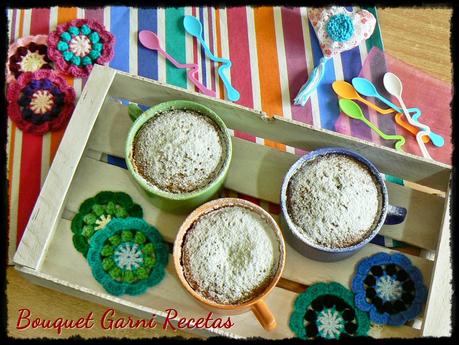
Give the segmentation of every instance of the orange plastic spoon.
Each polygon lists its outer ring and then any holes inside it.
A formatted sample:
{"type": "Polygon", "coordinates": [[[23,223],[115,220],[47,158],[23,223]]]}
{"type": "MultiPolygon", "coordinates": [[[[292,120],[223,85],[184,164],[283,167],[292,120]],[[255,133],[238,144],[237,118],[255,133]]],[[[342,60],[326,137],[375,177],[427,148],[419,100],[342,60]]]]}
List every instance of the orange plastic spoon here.
{"type": "MultiPolygon", "coordinates": [[[[395,122],[402,127],[411,133],[416,136],[420,129],[417,127],[410,124],[402,119],[403,115],[402,113],[397,113],[395,116],[395,122]]],[[[430,142],[430,137],[426,135],[424,136],[421,137],[421,138],[424,143],[426,143],[430,142]]]]}

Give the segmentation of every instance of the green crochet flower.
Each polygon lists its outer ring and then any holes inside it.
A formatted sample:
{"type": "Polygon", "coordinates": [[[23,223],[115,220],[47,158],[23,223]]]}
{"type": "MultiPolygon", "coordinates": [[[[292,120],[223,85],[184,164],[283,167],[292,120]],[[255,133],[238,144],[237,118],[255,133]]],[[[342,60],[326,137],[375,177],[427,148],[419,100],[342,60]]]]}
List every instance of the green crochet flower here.
{"type": "Polygon", "coordinates": [[[128,194],[121,192],[116,192],[104,191],[99,193],[95,197],[85,200],[80,206],[79,211],[72,220],[71,227],[73,234],[73,243],[75,248],[85,256],[86,256],[89,246],[89,241],[94,234],[105,227],[113,218],[139,217],[143,218],[143,210],[139,205],[134,203],[128,194]]]}
{"type": "Polygon", "coordinates": [[[299,338],[306,339],[322,338],[329,339],[338,339],[349,336],[363,336],[367,335],[370,325],[367,314],[355,308],[354,301],[354,296],[352,292],[339,283],[332,282],[330,283],[317,283],[311,286],[304,292],[297,297],[294,306],[294,310],[291,315],[289,325],[291,329],[299,338]]]}
{"type": "Polygon", "coordinates": [[[164,277],[169,254],[167,245],[163,241],[162,237],[157,230],[142,219],[129,217],[124,219],[115,218],[105,227],[104,231],[97,232],[91,239],[87,258],[94,277],[110,294],[118,296],[123,294],[136,295],[144,293],[148,288],[158,284],[164,277]]]}

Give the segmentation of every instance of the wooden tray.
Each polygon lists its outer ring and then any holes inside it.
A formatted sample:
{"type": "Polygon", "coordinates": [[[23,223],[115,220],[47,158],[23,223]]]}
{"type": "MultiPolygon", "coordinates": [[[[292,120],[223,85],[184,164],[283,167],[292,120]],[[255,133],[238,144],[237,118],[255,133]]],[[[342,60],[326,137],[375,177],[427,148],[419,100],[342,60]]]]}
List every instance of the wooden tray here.
{"type": "MultiPolygon", "coordinates": [[[[119,298],[107,294],[95,280],[85,259],[73,248],[70,222],[82,201],[102,190],[126,191],[143,207],[146,220],[157,227],[168,242],[172,243],[178,228],[185,216],[173,215],[162,212],[152,206],[133,182],[125,169],[106,163],[102,158],[107,154],[123,157],[125,139],[131,123],[121,99],[151,106],[160,102],[175,99],[186,99],[202,103],[217,112],[231,129],[238,130],[308,151],[324,146],[341,146],[355,150],[374,162],[382,172],[413,182],[416,189],[388,183],[390,203],[408,208],[408,218],[402,225],[383,227],[382,234],[406,242],[435,253],[435,261],[416,256],[409,255],[412,261],[423,273],[426,285],[430,287],[427,307],[418,322],[400,327],[373,327],[369,334],[374,337],[415,337],[423,335],[446,335],[449,331],[450,315],[447,308],[451,294],[450,269],[448,190],[451,167],[325,130],[318,130],[304,124],[266,115],[244,107],[105,67],[95,66],[85,86],[42,189],[14,258],[16,268],[36,283],[150,319],[153,313],[159,318],[165,317],[167,308],[176,308],[180,317],[205,317],[208,313],[185,292],[175,274],[171,258],[165,280],[141,296],[123,296],[119,298]],[[419,185],[429,188],[429,194],[420,190],[419,185]]],[[[227,331],[212,330],[212,332],[233,337],[248,337],[285,338],[294,336],[287,325],[295,298],[307,285],[320,281],[336,281],[349,286],[357,261],[379,251],[394,252],[384,247],[370,244],[351,258],[335,263],[322,263],[306,259],[287,245],[287,260],[282,279],[266,301],[276,316],[278,327],[272,332],[264,332],[251,312],[231,317],[236,326],[227,331]]],[[[277,204],[283,175],[297,158],[295,155],[233,137],[233,159],[225,187],[231,190],[262,199],[261,205],[268,209],[269,202],[277,204]]]]}

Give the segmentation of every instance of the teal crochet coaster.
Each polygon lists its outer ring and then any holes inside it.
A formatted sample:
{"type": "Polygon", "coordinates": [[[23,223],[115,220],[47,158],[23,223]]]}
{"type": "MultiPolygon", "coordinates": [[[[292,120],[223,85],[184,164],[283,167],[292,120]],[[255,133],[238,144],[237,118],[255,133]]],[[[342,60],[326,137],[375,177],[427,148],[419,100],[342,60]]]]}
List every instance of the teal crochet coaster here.
{"type": "Polygon", "coordinates": [[[121,192],[102,191],[95,196],[84,201],[80,206],[79,211],[72,220],[71,225],[71,229],[73,233],[73,243],[75,248],[86,257],[89,246],[89,241],[94,234],[105,227],[113,218],[139,217],[143,218],[143,211],[140,205],[134,203],[132,199],[128,194],[121,192]]]}
{"type": "Polygon", "coordinates": [[[87,258],[94,277],[104,288],[109,293],[116,296],[124,294],[137,295],[144,293],[148,288],[158,284],[163,278],[165,274],[165,267],[168,262],[168,248],[159,232],[142,219],[129,217],[124,219],[116,218],[110,221],[102,231],[98,231],[91,237],[87,258]]]}
{"type": "Polygon", "coordinates": [[[351,336],[363,336],[367,335],[370,325],[367,314],[357,309],[354,304],[354,296],[352,292],[339,283],[332,282],[330,283],[317,283],[312,285],[304,292],[299,295],[295,301],[293,313],[291,315],[289,325],[291,329],[299,338],[306,339],[322,338],[327,339],[338,339],[351,336]]]}

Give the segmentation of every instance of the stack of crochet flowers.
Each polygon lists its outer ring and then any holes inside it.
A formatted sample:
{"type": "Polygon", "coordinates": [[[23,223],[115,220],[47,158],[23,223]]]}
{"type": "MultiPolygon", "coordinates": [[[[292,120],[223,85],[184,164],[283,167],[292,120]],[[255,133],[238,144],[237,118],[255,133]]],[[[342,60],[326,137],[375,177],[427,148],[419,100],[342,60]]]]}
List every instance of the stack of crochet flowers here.
{"type": "Polygon", "coordinates": [[[87,77],[91,71],[95,63],[104,64],[108,62],[113,58],[114,52],[113,48],[115,39],[111,33],[105,30],[104,26],[93,20],[77,19],[57,26],[56,30],[47,35],[39,35],[20,38],[9,47],[7,64],[6,69],[8,86],[7,93],[8,107],[7,111],[10,118],[22,131],[38,135],[42,135],[50,131],[55,131],[65,127],[74,109],[76,96],[74,89],[65,81],[65,75],[76,77],[87,77]]]}

